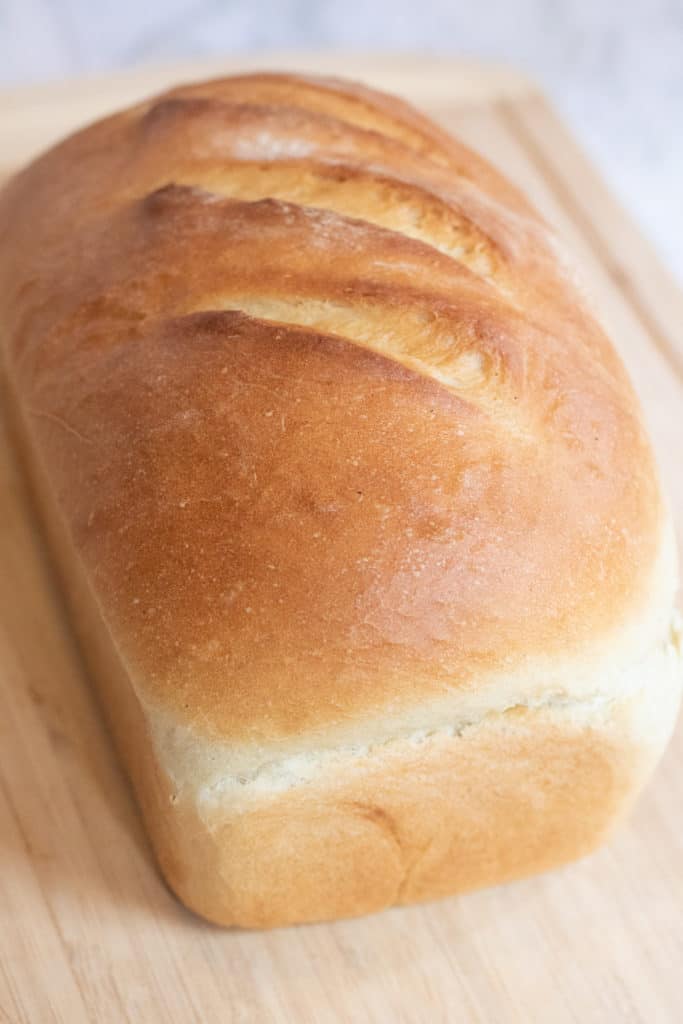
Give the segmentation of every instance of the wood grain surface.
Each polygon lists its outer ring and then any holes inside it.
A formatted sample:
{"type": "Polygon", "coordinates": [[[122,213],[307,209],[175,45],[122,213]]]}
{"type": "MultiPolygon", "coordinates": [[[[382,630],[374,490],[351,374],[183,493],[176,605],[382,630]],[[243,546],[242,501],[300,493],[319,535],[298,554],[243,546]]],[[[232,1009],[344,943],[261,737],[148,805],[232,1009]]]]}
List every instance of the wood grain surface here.
{"type": "MultiPolygon", "coordinates": [[[[679,728],[663,764],[631,818],[605,849],[585,861],[549,875],[431,905],[390,911],[367,919],[257,934],[218,930],[193,917],[173,899],[156,873],[134,804],[90,691],[4,427],[0,443],[0,1022],[219,1024],[226,1022],[426,1022],[666,1024],[683,1020],[679,978],[683,961],[683,730],[679,728]]],[[[499,165],[560,229],[643,400],[683,541],[683,299],[638,232],[608,192],[548,105],[524,77],[502,69],[415,58],[328,57],[307,55],[272,58],[268,65],[347,73],[411,98],[499,165]]],[[[248,59],[135,73],[125,77],[0,93],[0,172],[4,174],[73,127],[173,82],[265,63],[248,59]]]]}

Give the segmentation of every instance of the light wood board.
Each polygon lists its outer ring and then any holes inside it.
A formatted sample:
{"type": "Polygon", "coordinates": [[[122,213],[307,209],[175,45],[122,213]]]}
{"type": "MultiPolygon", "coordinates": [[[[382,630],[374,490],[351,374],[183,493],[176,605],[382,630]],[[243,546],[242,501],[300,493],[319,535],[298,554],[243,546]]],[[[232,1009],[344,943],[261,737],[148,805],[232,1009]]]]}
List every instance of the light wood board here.
{"type": "MultiPolygon", "coordinates": [[[[258,934],[221,931],[203,923],[179,906],[156,874],[136,810],[91,693],[4,432],[0,436],[0,1022],[92,1022],[190,1024],[285,1022],[428,1022],[665,1024],[683,1019],[683,730],[679,729],[663,764],[631,819],[604,850],[587,860],[547,876],[422,907],[394,910],[365,919],[258,934]]],[[[523,76],[501,69],[415,58],[288,56],[267,60],[233,60],[202,67],[160,69],[122,77],[0,94],[0,169],[4,174],[70,128],[176,80],[267,64],[351,74],[410,97],[498,164],[561,229],[642,397],[683,538],[683,299],[633,225],[615,202],[544,100],[523,76]]]]}

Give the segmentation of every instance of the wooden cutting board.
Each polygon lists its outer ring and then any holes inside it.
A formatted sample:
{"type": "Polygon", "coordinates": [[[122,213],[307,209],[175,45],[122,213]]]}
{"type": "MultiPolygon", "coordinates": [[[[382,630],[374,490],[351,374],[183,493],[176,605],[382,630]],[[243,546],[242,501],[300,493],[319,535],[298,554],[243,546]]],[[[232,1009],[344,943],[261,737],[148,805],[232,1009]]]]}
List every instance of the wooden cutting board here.
{"type": "MultiPolygon", "coordinates": [[[[683,1021],[683,998],[679,983],[683,961],[683,729],[679,729],[661,768],[633,815],[607,848],[579,864],[539,878],[422,907],[394,910],[366,919],[259,934],[222,931],[205,924],[180,907],[156,874],[137,813],[95,704],[4,433],[0,437],[0,1021],[9,1022],[216,1024],[227,1022],[423,1022],[662,1023],[683,1021]]],[[[406,95],[496,162],[562,230],[641,394],[676,513],[679,537],[683,534],[683,298],[536,89],[518,74],[474,65],[413,58],[290,57],[268,60],[269,65],[346,73],[406,95]]],[[[176,80],[264,64],[243,58],[197,67],[140,72],[124,77],[35,88],[0,95],[0,168],[4,174],[71,128],[176,80]]]]}

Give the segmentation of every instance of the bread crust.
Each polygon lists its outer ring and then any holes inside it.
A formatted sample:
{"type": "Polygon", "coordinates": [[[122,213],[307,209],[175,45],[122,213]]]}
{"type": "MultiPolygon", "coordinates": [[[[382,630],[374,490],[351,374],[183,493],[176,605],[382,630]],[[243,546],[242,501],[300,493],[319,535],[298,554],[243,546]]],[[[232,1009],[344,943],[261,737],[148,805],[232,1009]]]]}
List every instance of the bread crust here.
{"type": "Polygon", "coordinates": [[[596,844],[640,788],[667,740],[677,704],[679,650],[670,630],[676,572],[670,524],[638,406],[622,365],[563,270],[551,232],[521,195],[478,158],[405,105],[355,85],[259,74],[182,88],[99,123],[66,141],[18,175],[0,196],[0,298],[4,327],[3,352],[20,434],[82,639],[165,875],[184,901],[212,920],[251,927],[344,916],[506,880],[576,857],[596,844]]]}

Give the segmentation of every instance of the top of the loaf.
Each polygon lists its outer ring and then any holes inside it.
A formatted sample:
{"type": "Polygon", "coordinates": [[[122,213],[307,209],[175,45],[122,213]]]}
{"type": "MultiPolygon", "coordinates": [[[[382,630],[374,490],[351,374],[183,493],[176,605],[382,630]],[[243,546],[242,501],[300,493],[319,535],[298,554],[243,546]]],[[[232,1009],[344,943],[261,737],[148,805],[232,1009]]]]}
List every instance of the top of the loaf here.
{"type": "Polygon", "coordinates": [[[665,626],[673,587],[672,559],[663,549],[667,526],[652,456],[630,384],[615,352],[562,267],[552,233],[517,190],[478,157],[406,104],[356,84],[293,75],[257,74],[181,87],[93,125],[55,147],[16,177],[0,197],[0,302],[7,364],[97,600],[143,701],[203,734],[258,744],[399,717],[485,690],[490,705],[581,687],[582,666],[604,658],[609,686],[618,686],[618,666],[643,654],[665,626]]]}

